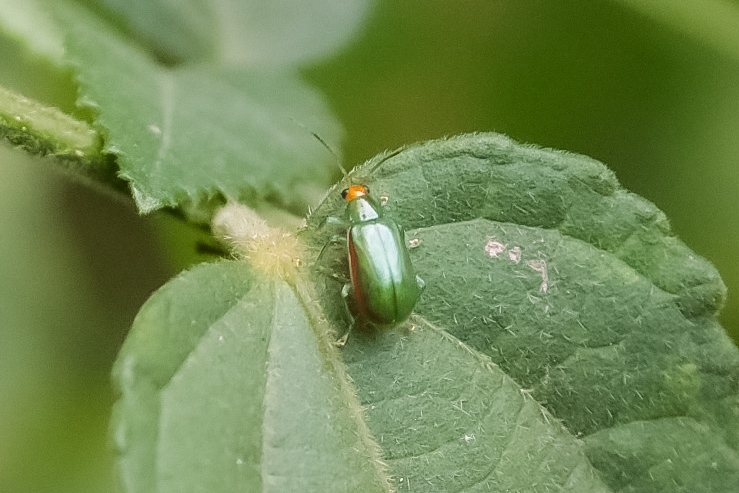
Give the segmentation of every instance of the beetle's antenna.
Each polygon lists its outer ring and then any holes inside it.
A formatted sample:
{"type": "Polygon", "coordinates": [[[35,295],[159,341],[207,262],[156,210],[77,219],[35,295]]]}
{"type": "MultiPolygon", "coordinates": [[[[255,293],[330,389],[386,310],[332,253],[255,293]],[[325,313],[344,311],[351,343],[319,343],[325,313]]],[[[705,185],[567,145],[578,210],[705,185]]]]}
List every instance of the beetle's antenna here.
{"type": "Polygon", "coordinates": [[[319,135],[313,131],[304,124],[294,118],[290,118],[293,122],[305,129],[325,147],[334,158],[336,163],[342,174],[349,184],[350,180],[348,174],[344,167],[342,166],[341,161],[338,155],[328,143],[319,135]]]}
{"type": "Polygon", "coordinates": [[[369,171],[370,174],[375,172],[378,167],[390,159],[398,155],[407,150],[407,147],[402,147],[396,150],[389,152],[384,156],[376,163],[373,164],[369,171]]]}
{"type": "Polygon", "coordinates": [[[336,164],[341,171],[345,179],[349,181],[348,173],[341,164],[340,160],[337,154],[325,140],[316,133],[312,131],[309,132],[330,152],[335,159],[336,164]]]}

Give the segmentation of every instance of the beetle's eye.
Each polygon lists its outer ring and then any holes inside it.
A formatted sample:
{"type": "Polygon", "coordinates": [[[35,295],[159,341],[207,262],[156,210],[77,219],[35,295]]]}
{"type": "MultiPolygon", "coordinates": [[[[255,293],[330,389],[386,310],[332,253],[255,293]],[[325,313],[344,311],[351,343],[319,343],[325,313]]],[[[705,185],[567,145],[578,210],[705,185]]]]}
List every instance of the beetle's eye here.
{"type": "Polygon", "coordinates": [[[347,195],[349,191],[348,187],[347,189],[344,189],[341,194],[343,199],[346,199],[347,195]]]}

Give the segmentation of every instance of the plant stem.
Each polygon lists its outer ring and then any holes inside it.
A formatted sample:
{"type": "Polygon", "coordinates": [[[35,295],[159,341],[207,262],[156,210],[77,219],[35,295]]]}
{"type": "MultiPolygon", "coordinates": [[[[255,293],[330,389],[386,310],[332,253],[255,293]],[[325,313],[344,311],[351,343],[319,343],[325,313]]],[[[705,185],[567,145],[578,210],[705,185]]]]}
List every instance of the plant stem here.
{"type": "Polygon", "coordinates": [[[0,138],[7,141],[13,146],[40,157],[49,157],[61,169],[75,178],[111,189],[128,194],[128,188],[125,182],[117,177],[114,159],[103,151],[103,139],[99,133],[86,122],[74,118],[56,108],[26,97],[0,86],[0,138]]]}

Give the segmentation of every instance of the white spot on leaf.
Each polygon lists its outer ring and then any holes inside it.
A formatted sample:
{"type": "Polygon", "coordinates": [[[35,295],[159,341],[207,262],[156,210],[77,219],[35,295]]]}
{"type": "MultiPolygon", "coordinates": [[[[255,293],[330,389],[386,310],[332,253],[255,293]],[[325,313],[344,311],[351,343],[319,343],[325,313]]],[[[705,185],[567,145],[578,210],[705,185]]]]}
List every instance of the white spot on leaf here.
{"type": "Polygon", "coordinates": [[[545,260],[541,259],[537,260],[526,261],[526,265],[535,271],[540,273],[542,280],[539,291],[545,293],[548,291],[548,279],[547,264],[545,260]]]}
{"type": "Polygon", "coordinates": [[[521,261],[522,252],[520,247],[517,246],[512,248],[508,251],[508,256],[510,260],[517,264],[521,261]]]}
{"type": "Polygon", "coordinates": [[[484,248],[485,252],[492,258],[497,258],[499,254],[506,250],[506,245],[498,241],[491,237],[489,237],[486,244],[484,248]]]}

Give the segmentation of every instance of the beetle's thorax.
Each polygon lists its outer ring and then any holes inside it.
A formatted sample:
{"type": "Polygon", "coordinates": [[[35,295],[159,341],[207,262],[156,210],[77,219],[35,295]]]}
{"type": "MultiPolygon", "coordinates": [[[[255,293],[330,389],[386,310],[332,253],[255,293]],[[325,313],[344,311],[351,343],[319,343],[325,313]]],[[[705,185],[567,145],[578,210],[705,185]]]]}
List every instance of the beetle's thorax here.
{"type": "Polygon", "coordinates": [[[370,195],[363,195],[355,198],[349,202],[347,204],[346,214],[349,221],[354,224],[370,221],[378,219],[382,216],[381,207],[370,195]]]}

